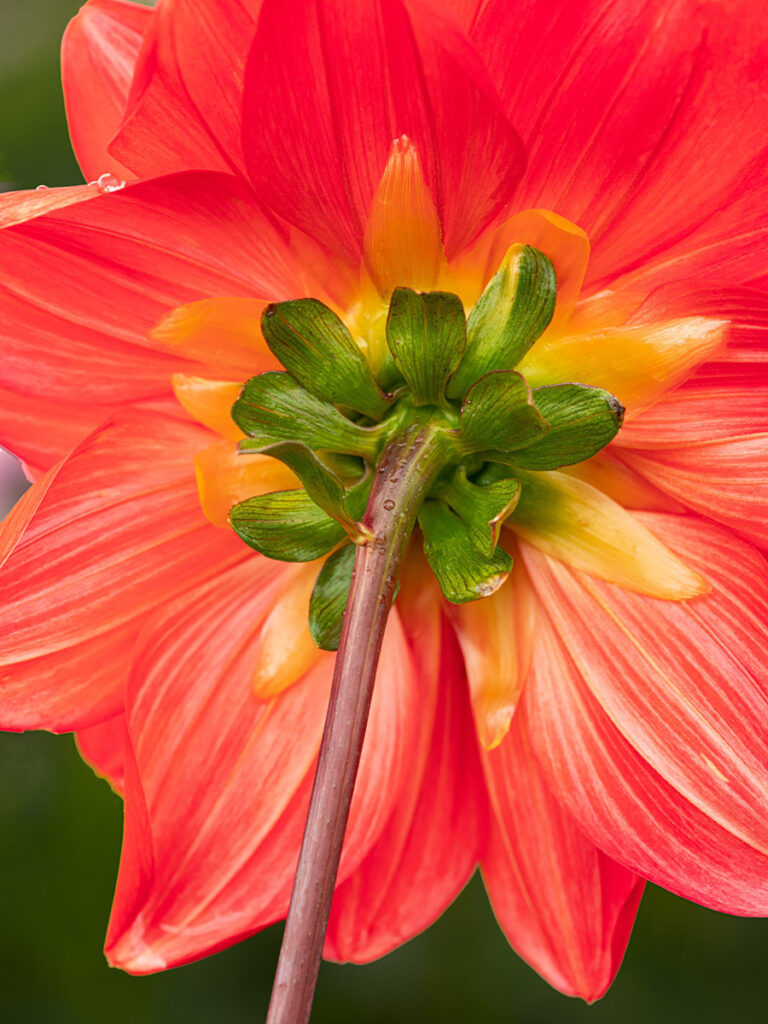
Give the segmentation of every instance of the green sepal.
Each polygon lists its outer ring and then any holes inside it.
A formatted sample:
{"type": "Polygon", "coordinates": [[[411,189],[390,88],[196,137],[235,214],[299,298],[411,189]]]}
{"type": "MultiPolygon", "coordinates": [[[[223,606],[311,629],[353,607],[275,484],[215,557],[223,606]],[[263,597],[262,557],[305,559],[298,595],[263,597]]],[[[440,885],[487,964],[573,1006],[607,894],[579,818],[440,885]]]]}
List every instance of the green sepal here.
{"type": "Polygon", "coordinates": [[[232,409],[232,418],[249,438],[239,444],[242,451],[254,451],[274,443],[289,440],[301,441],[312,449],[322,449],[355,454],[374,461],[383,440],[376,428],[360,427],[345,417],[331,404],[322,400],[303,388],[290,374],[279,371],[271,371],[252,378],[246,382],[232,409]]]}
{"type": "Polygon", "coordinates": [[[452,478],[439,484],[430,494],[445,501],[464,522],[475,547],[484,557],[491,558],[496,550],[502,525],[517,505],[522,487],[517,479],[508,477],[485,486],[479,486],[467,479],[463,466],[455,472],[452,478]]]}
{"type": "Polygon", "coordinates": [[[474,546],[468,526],[441,500],[426,500],[422,506],[419,515],[419,524],[424,536],[424,549],[426,557],[444,596],[449,602],[459,604],[490,596],[504,583],[512,567],[512,559],[503,549],[497,548],[491,557],[485,557],[474,546]]]}
{"type": "Polygon", "coordinates": [[[307,391],[331,403],[348,407],[378,420],[387,411],[388,403],[373,379],[367,362],[348,329],[336,314],[321,302],[313,298],[270,304],[262,315],[262,331],[269,347],[285,368],[307,391]]]}
{"type": "Polygon", "coordinates": [[[387,342],[396,364],[410,388],[414,405],[443,405],[446,382],[459,363],[466,344],[466,322],[462,303],[456,295],[442,292],[419,293],[407,288],[395,288],[391,298],[386,328],[387,342]]]}
{"type": "Polygon", "coordinates": [[[230,523],[235,531],[245,543],[267,557],[280,561],[295,562],[311,561],[326,554],[346,537],[343,527],[323,511],[303,489],[270,493],[250,498],[232,507],[229,514],[230,523]]]}
{"type": "Polygon", "coordinates": [[[260,448],[260,453],[278,459],[290,468],[300,480],[309,496],[325,513],[338,522],[353,539],[361,538],[362,534],[356,521],[364,510],[371,481],[369,472],[352,488],[346,487],[337,474],[302,442],[288,441],[260,448]],[[349,504],[356,510],[357,516],[351,513],[349,504]]]}
{"type": "Polygon", "coordinates": [[[513,452],[513,463],[523,468],[540,471],[552,470],[584,461],[601,451],[616,435],[623,421],[624,407],[612,394],[600,388],[571,383],[536,388],[532,393],[535,405],[551,426],[549,432],[524,450],[513,452]]]}
{"type": "Polygon", "coordinates": [[[464,401],[461,412],[460,428],[456,436],[461,450],[468,452],[495,449],[505,452],[524,447],[533,443],[545,435],[549,428],[547,421],[533,402],[531,390],[523,377],[515,371],[493,371],[480,378],[469,391],[464,401]]]}
{"type": "Polygon", "coordinates": [[[458,369],[448,386],[448,397],[460,399],[477,379],[493,370],[514,368],[550,323],[555,309],[557,280],[552,262],[540,251],[528,245],[514,245],[509,249],[499,270],[489,283],[470,314],[467,324],[467,347],[458,369]]]}
{"type": "Polygon", "coordinates": [[[310,599],[309,610],[309,629],[315,643],[320,649],[334,651],[338,649],[343,621],[343,614],[346,608],[353,571],[356,549],[355,544],[350,544],[331,554],[319,573],[310,599]]]}

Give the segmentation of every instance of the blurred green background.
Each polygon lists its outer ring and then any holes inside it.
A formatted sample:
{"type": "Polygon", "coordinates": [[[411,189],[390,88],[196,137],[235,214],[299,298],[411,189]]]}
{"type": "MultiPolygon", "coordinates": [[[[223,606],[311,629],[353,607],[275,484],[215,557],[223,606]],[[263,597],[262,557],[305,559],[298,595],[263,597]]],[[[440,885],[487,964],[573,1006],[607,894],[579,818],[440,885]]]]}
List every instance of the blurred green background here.
{"type": "MultiPolygon", "coordinates": [[[[0,1019],[6,1024],[231,1024],[263,1020],[280,939],[279,927],[201,963],[152,977],[133,979],[107,967],[100,950],[119,856],[121,802],[79,759],[70,738],[29,734],[0,736],[0,1019]]],[[[510,951],[493,918],[477,879],[431,930],[384,960],[364,968],[323,965],[313,1022],[441,1022],[550,1022],[727,1022],[765,1020],[768,994],[768,921],[722,917],[649,886],[622,972],[606,999],[592,1008],[554,993],[510,951]]],[[[73,0],[0,0],[0,180],[13,187],[77,183],[81,178],[69,148],[59,85],[58,44],[65,24],[80,6],[73,0]]]]}

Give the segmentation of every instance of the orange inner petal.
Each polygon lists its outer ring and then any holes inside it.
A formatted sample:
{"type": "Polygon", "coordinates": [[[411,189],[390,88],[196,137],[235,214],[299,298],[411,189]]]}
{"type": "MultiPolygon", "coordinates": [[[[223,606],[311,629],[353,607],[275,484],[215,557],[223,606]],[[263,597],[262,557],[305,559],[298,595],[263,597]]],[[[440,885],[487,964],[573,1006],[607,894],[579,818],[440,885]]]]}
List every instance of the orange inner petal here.
{"type": "Polygon", "coordinates": [[[322,560],[286,567],[286,582],[280,593],[280,599],[263,622],[256,643],[252,688],[256,696],[262,699],[274,697],[298,680],[322,658],[334,657],[314,646],[308,626],[309,601],[322,560]]]}
{"type": "Polygon", "coordinates": [[[238,453],[236,444],[224,439],[197,453],[194,460],[199,495],[204,514],[217,527],[229,527],[228,514],[233,505],[250,497],[275,491],[295,489],[300,486],[299,481],[291,471],[280,462],[267,456],[238,453]]]}
{"type": "Polygon", "coordinates": [[[240,392],[243,384],[236,382],[212,380],[175,373],[172,377],[172,385],[176,398],[186,411],[196,420],[222,436],[234,440],[242,439],[244,435],[232,419],[231,412],[232,406],[240,392]]]}
{"type": "Polygon", "coordinates": [[[527,674],[531,656],[533,632],[533,603],[530,597],[528,580],[522,562],[518,559],[509,580],[491,596],[474,602],[451,606],[449,612],[464,658],[472,707],[479,739],[485,749],[492,749],[500,744],[509,729],[527,674]]]}
{"type": "Polygon", "coordinates": [[[364,242],[366,264],[374,284],[382,296],[387,296],[399,285],[427,291],[434,287],[445,264],[441,238],[441,226],[431,193],[426,183],[416,147],[405,135],[394,141],[370,211],[364,242]]]}
{"type": "Polygon", "coordinates": [[[555,313],[548,331],[559,331],[568,320],[576,302],[587,267],[590,249],[588,236],[581,228],[549,210],[527,210],[516,215],[496,228],[488,229],[472,249],[450,265],[465,306],[471,306],[476,302],[486,284],[497,271],[509,247],[515,243],[531,245],[543,252],[552,260],[557,276],[557,301],[555,313]]]}
{"type": "Polygon", "coordinates": [[[268,370],[281,368],[279,364],[268,348],[261,332],[261,316],[266,304],[257,300],[238,298],[212,298],[174,308],[148,333],[151,339],[164,346],[182,350],[185,356],[195,359],[220,372],[226,370],[228,375],[243,379],[268,370]]]}

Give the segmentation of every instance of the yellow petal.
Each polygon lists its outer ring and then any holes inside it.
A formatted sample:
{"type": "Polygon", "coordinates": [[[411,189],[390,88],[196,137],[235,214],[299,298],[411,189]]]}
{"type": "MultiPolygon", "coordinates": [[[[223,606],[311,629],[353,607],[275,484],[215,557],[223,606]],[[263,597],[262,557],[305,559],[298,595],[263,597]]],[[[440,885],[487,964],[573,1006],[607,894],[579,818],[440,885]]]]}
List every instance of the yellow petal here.
{"type": "Polygon", "coordinates": [[[450,606],[449,613],[463,654],[473,712],[479,739],[485,749],[492,749],[500,743],[508,731],[527,675],[531,657],[533,633],[533,602],[530,595],[530,584],[521,561],[517,558],[512,574],[506,583],[490,597],[460,605],[450,606]]]}
{"type": "Polygon", "coordinates": [[[275,491],[294,489],[301,485],[293,473],[279,461],[267,456],[237,453],[237,444],[224,439],[197,453],[194,460],[199,495],[204,514],[216,526],[229,528],[228,513],[233,505],[250,497],[275,491]]]}
{"type": "Polygon", "coordinates": [[[604,329],[560,337],[544,336],[535,344],[518,367],[532,387],[570,381],[604,388],[617,397],[627,409],[628,415],[658,400],[664,392],[682,382],[698,365],[711,358],[724,347],[726,322],[700,317],[691,317],[658,324],[604,329]]]}
{"type": "Polygon", "coordinates": [[[173,309],[148,333],[151,339],[164,346],[182,350],[185,356],[198,360],[211,367],[238,369],[237,377],[243,379],[269,369],[279,369],[280,365],[268,348],[261,332],[261,316],[266,304],[257,300],[240,298],[214,298],[199,301],[173,309]]]}
{"type": "Polygon", "coordinates": [[[394,141],[370,211],[364,242],[365,260],[372,279],[381,295],[388,296],[398,285],[426,291],[434,288],[445,262],[441,239],[441,226],[430,191],[424,179],[423,172],[416,148],[405,135],[394,141]]]}
{"type": "Polygon", "coordinates": [[[699,574],[690,569],[629,512],[594,487],[561,471],[525,474],[520,502],[507,523],[521,539],[575,568],[638,593],[673,600],[686,600],[707,592],[709,585],[699,574]]]}
{"type": "Polygon", "coordinates": [[[286,567],[286,582],[281,592],[279,600],[263,622],[256,643],[252,681],[253,693],[262,700],[273,697],[301,678],[320,658],[329,656],[314,645],[308,626],[309,601],[322,560],[286,567]]]}
{"type": "Polygon", "coordinates": [[[232,405],[238,396],[242,387],[240,382],[221,381],[189,376],[175,373],[172,377],[172,385],[176,398],[185,410],[196,420],[222,436],[235,440],[242,439],[245,435],[234,422],[231,416],[232,405]]]}

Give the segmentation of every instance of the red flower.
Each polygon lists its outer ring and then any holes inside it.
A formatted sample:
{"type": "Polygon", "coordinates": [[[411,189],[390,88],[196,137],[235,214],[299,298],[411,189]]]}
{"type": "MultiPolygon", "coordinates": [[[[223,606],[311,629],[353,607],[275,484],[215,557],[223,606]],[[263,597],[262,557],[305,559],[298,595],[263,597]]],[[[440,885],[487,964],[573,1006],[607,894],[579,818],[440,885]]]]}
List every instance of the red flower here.
{"type": "Polygon", "coordinates": [[[456,0],[431,7],[398,0],[166,0],[155,10],[119,0],[91,0],[67,30],[63,78],[73,142],[90,185],[2,196],[2,440],[39,478],[2,526],[2,725],[76,732],[83,755],[125,792],[125,845],[106,949],[112,962],[138,974],[184,962],[227,945],[285,915],[327,697],[333,656],[314,650],[306,628],[306,603],[317,568],[263,560],[201,514],[194,465],[206,514],[219,523],[234,500],[278,487],[284,469],[256,459],[244,470],[230,458],[238,432],[226,412],[241,379],[275,365],[256,327],[263,302],[312,294],[342,312],[375,361],[382,298],[395,285],[446,286],[471,305],[512,241],[530,242],[551,255],[559,274],[556,320],[522,365],[531,382],[574,380],[606,386],[628,406],[627,422],[608,451],[569,471],[541,474],[531,502],[510,520],[517,564],[510,583],[482,602],[449,608],[415,554],[409,559],[387,637],[328,933],[327,956],[365,962],[424,929],[452,901],[479,861],[498,919],[515,948],[557,988],[594,1000],[610,985],[624,951],[645,878],[721,911],[768,913],[768,694],[766,690],[768,486],[765,116],[768,103],[765,26],[751,3],[629,2],[456,0]]]}

